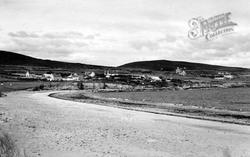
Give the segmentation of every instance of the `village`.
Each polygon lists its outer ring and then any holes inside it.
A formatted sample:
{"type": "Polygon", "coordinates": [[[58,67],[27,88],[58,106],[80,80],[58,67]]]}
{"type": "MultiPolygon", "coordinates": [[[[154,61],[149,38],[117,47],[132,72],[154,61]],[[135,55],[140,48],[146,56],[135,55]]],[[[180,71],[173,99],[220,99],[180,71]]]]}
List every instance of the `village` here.
{"type": "Polygon", "coordinates": [[[93,80],[91,81],[98,80],[114,81],[127,82],[139,82],[145,80],[152,82],[162,81],[162,79],[158,76],[150,75],[134,74],[127,72],[116,70],[101,70],[97,71],[89,71],[78,73],[74,72],[64,73],[59,73],[47,72],[43,74],[36,74],[29,71],[27,71],[24,73],[12,73],[12,76],[16,76],[16,78],[21,79],[30,80],[34,80],[53,81],[86,81],[93,80]]]}
{"type": "Polygon", "coordinates": [[[71,71],[63,72],[64,71],[59,72],[55,72],[49,71],[42,73],[29,70],[26,70],[26,72],[11,73],[11,76],[17,78],[15,79],[30,81],[30,80],[35,81],[60,82],[76,82],[85,83],[90,82],[109,83],[113,83],[125,85],[129,85],[134,87],[139,86],[145,88],[163,88],[176,89],[176,88],[180,89],[203,88],[212,88],[217,87],[226,88],[234,86],[242,86],[242,83],[232,83],[232,80],[237,77],[226,71],[220,71],[216,73],[212,74],[202,74],[198,77],[193,77],[185,67],[183,68],[177,67],[175,71],[172,72],[165,75],[161,73],[157,74],[147,73],[137,73],[124,70],[115,69],[97,70],[88,70],[81,72],[69,72],[71,71]]]}

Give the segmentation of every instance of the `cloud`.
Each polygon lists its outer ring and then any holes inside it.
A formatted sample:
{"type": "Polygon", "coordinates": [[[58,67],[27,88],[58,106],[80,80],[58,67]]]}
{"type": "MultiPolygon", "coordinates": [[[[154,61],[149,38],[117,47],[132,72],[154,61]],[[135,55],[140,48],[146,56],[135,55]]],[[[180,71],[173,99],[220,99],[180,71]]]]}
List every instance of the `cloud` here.
{"type": "Polygon", "coordinates": [[[143,40],[139,41],[134,41],[130,42],[131,47],[137,50],[141,50],[146,49],[153,51],[158,49],[159,47],[158,43],[156,42],[151,41],[147,40],[143,40]]]}
{"type": "MultiPolygon", "coordinates": [[[[250,67],[250,34],[244,34],[235,33],[222,36],[217,39],[211,41],[207,41],[204,39],[191,40],[186,37],[188,36],[180,36],[172,34],[169,34],[164,37],[157,38],[153,40],[139,40],[130,42],[129,46],[137,52],[152,54],[160,59],[177,60],[181,60],[185,61],[206,63],[211,64],[215,64],[229,66],[235,66],[250,67]]],[[[151,56],[152,60],[156,57],[151,56]]]]}
{"type": "Polygon", "coordinates": [[[12,37],[28,38],[37,38],[40,36],[34,33],[28,33],[24,31],[19,31],[17,32],[11,32],[7,34],[12,37]]]}
{"type": "Polygon", "coordinates": [[[96,38],[100,36],[100,34],[98,33],[92,34],[88,34],[84,35],[83,33],[79,32],[72,31],[64,32],[52,32],[42,33],[32,32],[22,31],[18,31],[16,32],[10,32],[7,34],[11,37],[22,38],[42,38],[47,39],[45,38],[52,39],[78,39],[76,38],[83,39],[89,39],[91,40],[96,38]]]}
{"type": "Polygon", "coordinates": [[[250,1],[244,0],[233,1],[219,0],[211,0],[207,1],[191,0],[186,1],[180,0],[173,1],[169,0],[128,0],[124,1],[110,0],[106,1],[98,0],[76,0],[72,1],[64,0],[0,0],[0,28],[2,28],[0,39],[0,49],[11,50],[38,57],[56,59],[91,61],[99,64],[118,65],[122,63],[138,60],[162,59],[179,60],[216,64],[246,66],[250,68],[249,55],[250,45],[248,41],[250,40],[250,25],[249,18],[250,12],[246,4],[250,4],[250,1]],[[192,18],[201,16],[207,18],[228,11],[232,12],[232,21],[238,23],[239,30],[234,33],[209,42],[202,39],[192,41],[187,38],[188,26],[188,20],[192,18]],[[191,2],[193,7],[187,7],[191,2]]]}
{"type": "MultiPolygon", "coordinates": [[[[69,60],[72,61],[72,58],[77,58],[75,54],[79,53],[79,52],[83,53],[87,49],[89,45],[89,40],[94,40],[94,38],[99,35],[93,34],[83,35],[82,33],[78,32],[50,32],[46,33],[36,32],[16,31],[18,32],[9,32],[8,34],[9,40],[2,47],[6,50],[22,53],[35,57],[53,59],[69,60]],[[90,39],[90,35],[92,38],[90,39]]],[[[86,58],[86,55],[81,55],[86,58]]]]}
{"type": "Polygon", "coordinates": [[[50,33],[46,33],[42,35],[43,37],[52,39],[65,38],[82,38],[84,35],[82,33],[78,32],[54,32],[50,33]]]}
{"type": "Polygon", "coordinates": [[[250,39],[250,34],[235,33],[219,37],[219,38],[211,41],[207,41],[201,38],[196,40],[190,40],[185,33],[167,32],[160,30],[152,30],[148,29],[143,31],[129,33],[126,31],[117,30],[102,32],[101,36],[97,30],[95,34],[90,31],[63,31],[50,31],[46,32],[40,31],[24,31],[8,32],[6,37],[4,37],[5,42],[1,42],[0,48],[3,49],[18,52],[36,57],[67,61],[104,65],[120,65],[127,62],[142,60],[167,59],[168,60],[180,60],[193,62],[197,62],[222,65],[250,67],[249,57],[250,47],[249,41],[250,39]]]}
{"type": "Polygon", "coordinates": [[[101,36],[97,33],[88,34],[84,34],[80,32],[33,32],[17,31],[17,32],[8,32],[9,40],[4,48],[12,51],[19,52],[36,57],[46,58],[60,60],[103,65],[119,65],[126,62],[142,60],[166,59],[171,60],[181,60],[185,61],[234,66],[250,67],[249,57],[250,58],[250,34],[242,34],[236,33],[227,35],[211,41],[207,41],[203,39],[192,40],[188,39],[186,35],[177,35],[173,33],[157,35],[148,33],[138,33],[131,35],[124,34],[120,36],[115,33],[101,36]],[[119,60],[115,58],[119,56],[119,60]]]}
{"type": "Polygon", "coordinates": [[[97,33],[95,34],[91,34],[83,37],[86,39],[95,39],[95,38],[100,36],[101,35],[97,33]]]}
{"type": "Polygon", "coordinates": [[[189,41],[188,46],[183,48],[190,53],[190,59],[199,60],[202,62],[214,64],[220,64],[230,66],[237,66],[250,67],[249,57],[250,53],[250,43],[248,42],[250,38],[250,34],[240,34],[234,33],[236,34],[231,34],[224,36],[219,37],[219,38],[212,41],[198,41],[200,40],[189,41]]]}

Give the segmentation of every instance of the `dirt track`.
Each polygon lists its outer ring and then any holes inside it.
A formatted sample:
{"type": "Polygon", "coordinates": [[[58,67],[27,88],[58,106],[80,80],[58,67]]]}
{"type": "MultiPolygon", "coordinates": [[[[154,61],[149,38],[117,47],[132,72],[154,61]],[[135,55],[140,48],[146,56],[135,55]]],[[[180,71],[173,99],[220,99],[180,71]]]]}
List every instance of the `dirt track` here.
{"type": "Polygon", "coordinates": [[[250,127],[232,124],[227,124],[216,122],[206,121],[154,114],[142,112],[132,111],[97,105],[74,102],[52,98],[47,96],[50,92],[9,92],[7,97],[0,98],[0,127],[5,131],[12,135],[19,147],[26,152],[29,157],[37,156],[52,157],[67,157],[100,156],[114,157],[119,156],[137,156],[142,157],[146,156],[179,157],[250,157],[250,127]]]}

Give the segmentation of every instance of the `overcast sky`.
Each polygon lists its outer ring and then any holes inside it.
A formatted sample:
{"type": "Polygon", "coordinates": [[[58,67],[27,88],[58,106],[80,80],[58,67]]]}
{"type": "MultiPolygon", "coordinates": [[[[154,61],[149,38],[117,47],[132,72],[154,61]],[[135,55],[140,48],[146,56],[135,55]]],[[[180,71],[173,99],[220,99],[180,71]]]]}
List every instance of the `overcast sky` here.
{"type": "Polygon", "coordinates": [[[170,60],[186,61],[233,66],[250,67],[250,0],[0,0],[0,49],[11,51],[40,58],[83,63],[115,66],[134,61],[163,59],[170,60]],[[232,12],[231,20],[237,23],[234,33],[223,36],[211,41],[207,41],[203,38],[195,40],[190,40],[187,35],[189,30],[188,21],[192,18],[201,16],[207,18],[226,12],[232,12]]]}

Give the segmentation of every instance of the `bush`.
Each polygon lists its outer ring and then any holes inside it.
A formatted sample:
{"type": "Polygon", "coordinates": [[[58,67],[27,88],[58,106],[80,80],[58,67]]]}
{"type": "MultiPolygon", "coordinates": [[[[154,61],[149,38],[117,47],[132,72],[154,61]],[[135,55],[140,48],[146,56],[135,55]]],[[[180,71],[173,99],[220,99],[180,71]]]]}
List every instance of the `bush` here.
{"type": "Polygon", "coordinates": [[[175,86],[182,86],[183,85],[183,81],[180,79],[172,79],[171,81],[174,85],[175,86]]]}
{"type": "Polygon", "coordinates": [[[0,157],[19,157],[20,155],[19,151],[16,146],[12,139],[10,138],[8,134],[4,133],[1,133],[0,131],[0,157]]]}
{"type": "Polygon", "coordinates": [[[43,90],[44,88],[44,84],[42,84],[40,85],[35,87],[31,90],[36,91],[43,90]]]}
{"type": "Polygon", "coordinates": [[[84,88],[84,86],[82,82],[77,82],[77,85],[78,89],[83,90],[84,88]]]}
{"type": "Polygon", "coordinates": [[[42,84],[39,86],[40,90],[43,90],[44,88],[44,84],[42,84]]]}
{"type": "Polygon", "coordinates": [[[106,89],[108,86],[104,81],[103,85],[103,89],[106,89]]]}
{"type": "Polygon", "coordinates": [[[0,93],[0,97],[3,97],[7,95],[1,92],[0,93]]]}

